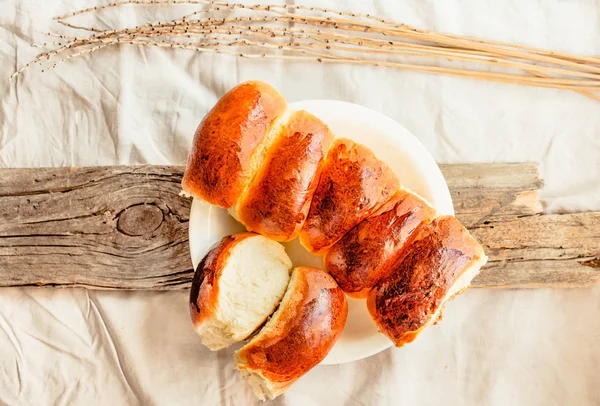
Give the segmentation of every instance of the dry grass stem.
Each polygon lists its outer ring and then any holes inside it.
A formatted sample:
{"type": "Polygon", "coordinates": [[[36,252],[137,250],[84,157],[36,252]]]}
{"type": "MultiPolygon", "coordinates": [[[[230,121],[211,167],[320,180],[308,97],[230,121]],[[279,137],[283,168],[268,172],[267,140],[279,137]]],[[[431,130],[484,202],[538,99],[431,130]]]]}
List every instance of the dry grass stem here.
{"type": "Polygon", "coordinates": [[[248,58],[276,59],[307,62],[356,64],[432,73],[521,85],[572,90],[599,101],[600,81],[600,57],[583,56],[551,51],[529,46],[423,30],[372,15],[297,5],[250,5],[200,0],[127,0],[71,12],[55,18],[63,26],[84,34],[75,36],[56,33],[46,33],[63,41],[46,42],[35,46],[50,48],[17,70],[9,79],[13,79],[34,64],[41,64],[44,70],[52,69],[68,60],[93,53],[100,49],[119,44],[127,44],[225,54],[248,58]],[[66,20],[88,13],[94,13],[124,6],[168,5],[174,8],[184,5],[198,5],[197,11],[184,13],[178,18],[164,21],[158,20],[131,27],[106,29],[82,25],[66,20]]]}

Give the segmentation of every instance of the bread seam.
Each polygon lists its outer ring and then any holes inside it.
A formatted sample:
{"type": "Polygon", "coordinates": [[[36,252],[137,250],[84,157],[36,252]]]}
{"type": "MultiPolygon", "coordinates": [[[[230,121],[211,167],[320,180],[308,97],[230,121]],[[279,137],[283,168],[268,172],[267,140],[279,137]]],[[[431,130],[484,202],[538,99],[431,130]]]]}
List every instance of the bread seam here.
{"type": "MultiPolygon", "coordinates": [[[[227,209],[228,213],[237,221],[241,223],[246,227],[246,225],[241,222],[238,215],[239,204],[244,200],[249,189],[252,184],[257,177],[263,165],[269,149],[271,148],[277,138],[282,135],[291,116],[293,111],[286,107],[286,110],[272,121],[267,131],[263,140],[257,148],[261,150],[257,153],[260,154],[259,162],[253,170],[252,176],[250,180],[245,186],[238,199],[233,206],[227,209]]],[[[253,154],[257,154],[256,150],[253,154]]]]}

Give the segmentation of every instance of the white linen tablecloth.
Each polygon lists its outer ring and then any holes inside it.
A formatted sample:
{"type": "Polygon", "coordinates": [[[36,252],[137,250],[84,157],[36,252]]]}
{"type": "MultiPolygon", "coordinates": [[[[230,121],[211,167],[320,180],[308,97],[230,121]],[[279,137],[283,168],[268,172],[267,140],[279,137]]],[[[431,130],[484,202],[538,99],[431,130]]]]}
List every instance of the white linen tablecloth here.
{"type": "MultiPolygon", "coordinates": [[[[243,80],[260,79],[275,85],[290,101],[319,98],[338,99],[366,105],[399,121],[419,138],[438,162],[477,162],[538,161],[546,184],[543,194],[548,211],[600,209],[600,104],[575,93],[523,87],[369,67],[237,59],[231,56],[123,46],[105,49],[90,57],[70,61],[45,74],[34,68],[17,82],[0,84],[0,167],[135,164],[183,164],[197,123],[224,92],[243,80]]],[[[600,405],[600,285],[590,289],[564,290],[470,290],[447,306],[443,322],[427,330],[417,341],[401,349],[392,349],[356,363],[315,368],[273,404],[288,405],[600,405]]],[[[233,368],[232,351],[212,353],[202,347],[190,324],[187,305],[188,292],[111,292],[74,289],[0,288],[0,403],[11,405],[176,405],[247,405],[256,402],[249,388],[233,368]]],[[[485,37],[583,54],[600,55],[600,0],[515,0],[493,1],[459,0],[348,1],[320,0],[303,3],[371,13],[427,29],[485,37]]],[[[0,1],[0,78],[4,78],[39,52],[28,44],[48,40],[39,33],[57,29],[50,17],[102,2],[48,0],[0,1]]],[[[103,12],[86,20],[98,26],[142,22],[165,7],[143,6],[103,12]]]]}

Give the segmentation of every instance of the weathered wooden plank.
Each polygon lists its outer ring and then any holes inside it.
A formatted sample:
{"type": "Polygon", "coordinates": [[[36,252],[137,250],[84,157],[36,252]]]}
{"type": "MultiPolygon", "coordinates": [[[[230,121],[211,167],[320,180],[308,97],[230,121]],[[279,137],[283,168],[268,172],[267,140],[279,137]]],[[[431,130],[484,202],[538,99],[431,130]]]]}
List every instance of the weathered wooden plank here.
{"type": "Polygon", "coordinates": [[[477,288],[510,288],[514,289],[537,288],[581,288],[590,286],[600,279],[600,262],[594,265],[582,266],[586,262],[575,259],[558,260],[540,260],[507,262],[495,261],[488,263],[480,275],[476,277],[471,286],[477,288]]]}
{"type": "Polygon", "coordinates": [[[29,169],[4,169],[0,171],[0,286],[49,284],[63,286],[73,285],[100,288],[150,289],[166,289],[188,285],[192,275],[187,236],[190,201],[179,196],[182,168],[154,166],[122,167],[29,169]]]}
{"type": "Polygon", "coordinates": [[[442,171],[450,188],[457,216],[465,226],[472,227],[482,223],[491,217],[496,219],[541,213],[542,209],[538,200],[537,192],[544,184],[538,177],[537,165],[533,163],[503,163],[501,164],[475,164],[441,165],[442,171]]]}
{"type": "Polygon", "coordinates": [[[600,255],[600,212],[570,214],[521,216],[510,218],[499,218],[491,217],[478,226],[471,228],[472,234],[483,243],[489,260],[485,269],[474,281],[473,286],[482,287],[547,287],[588,286],[600,278],[600,263],[595,262],[600,255]]]}
{"type": "MultiPolygon", "coordinates": [[[[133,166],[78,168],[0,169],[0,286],[48,285],[57,286],[81,286],[100,289],[179,289],[189,287],[193,272],[189,256],[187,236],[190,201],[179,195],[182,166],[133,166]]],[[[543,183],[538,179],[536,164],[462,164],[441,166],[452,192],[458,218],[469,227],[486,248],[491,260],[473,285],[480,287],[564,287],[587,286],[600,277],[600,213],[570,214],[555,216],[540,215],[541,210],[537,197],[537,190],[543,183]]]]}

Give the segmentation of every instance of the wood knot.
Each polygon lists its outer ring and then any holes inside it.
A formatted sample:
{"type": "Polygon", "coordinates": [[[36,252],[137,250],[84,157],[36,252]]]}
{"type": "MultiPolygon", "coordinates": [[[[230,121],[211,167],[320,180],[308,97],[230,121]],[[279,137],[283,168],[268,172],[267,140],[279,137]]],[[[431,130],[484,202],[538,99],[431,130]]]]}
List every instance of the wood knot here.
{"type": "Polygon", "coordinates": [[[122,233],[131,236],[139,236],[149,234],[156,230],[160,226],[164,219],[163,211],[155,205],[145,204],[140,204],[138,205],[131,206],[119,213],[117,224],[117,229],[122,233]]]}

